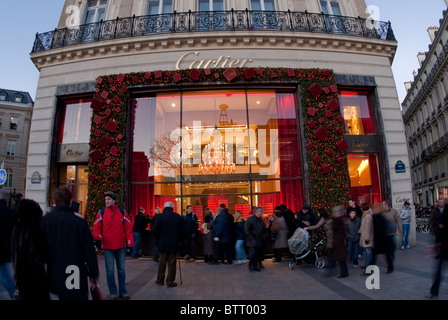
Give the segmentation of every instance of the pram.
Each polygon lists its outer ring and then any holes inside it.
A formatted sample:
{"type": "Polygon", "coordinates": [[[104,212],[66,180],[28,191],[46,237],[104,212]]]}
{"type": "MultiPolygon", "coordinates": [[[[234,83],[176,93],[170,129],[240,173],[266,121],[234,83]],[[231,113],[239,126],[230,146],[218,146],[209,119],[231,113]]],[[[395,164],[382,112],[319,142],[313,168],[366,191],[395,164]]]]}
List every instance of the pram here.
{"type": "Polygon", "coordinates": [[[302,228],[298,228],[293,235],[288,241],[289,248],[291,253],[295,255],[289,263],[290,271],[294,269],[296,265],[300,265],[302,262],[302,260],[309,256],[313,258],[315,258],[314,263],[315,267],[322,269],[326,264],[326,260],[323,256],[319,257],[318,251],[317,249],[324,244],[325,236],[318,241],[310,241],[308,232],[302,228]],[[310,256],[314,252],[314,256],[312,255],[310,256]]]}

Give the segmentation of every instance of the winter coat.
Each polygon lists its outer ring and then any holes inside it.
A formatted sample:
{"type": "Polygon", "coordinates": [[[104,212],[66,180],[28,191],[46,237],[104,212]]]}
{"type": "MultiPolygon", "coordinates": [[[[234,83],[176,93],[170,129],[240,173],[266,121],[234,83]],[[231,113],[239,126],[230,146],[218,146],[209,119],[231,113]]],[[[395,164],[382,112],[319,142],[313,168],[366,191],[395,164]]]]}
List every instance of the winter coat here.
{"type": "Polygon", "coordinates": [[[178,214],[173,211],[173,208],[165,207],[162,214],[158,215],[157,219],[153,220],[152,229],[156,239],[156,243],[158,247],[159,252],[164,253],[177,253],[179,249],[179,245],[181,244],[183,235],[183,224],[182,217],[178,214]]]}
{"type": "Polygon", "coordinates": [[[347,237],[349,241],[353,242],[357,242],[360,240],[360,236],[359,232],[361,224],[361,219],[357,216],[356,215],[354,220],[350,219],[350,225],[349,225],[347,237]]]}
{"type": "Polygon", "coordinates": [[[143,234],[146,230],[150,221],[151,220],[142,213],[140,211],[135,218],[134,220],[133,231],[134,232],[142,233],[143,234]]]}
{"type": "Polygon", "coordinates": [[[346,234],[346,229],[349,223],[347,216],[341,216],[333,219],[332,225],[333,233],[333,242],[332,259],[335,261],[346,261],[347,257],[346,234]]]}
{"type": "Polygon", "coordinates": [[[382,215],[386,221],[386,234],[390,236],[395,235],[402,232],[401,231],[402,229],[401,224],[401,220],[397,210],[393,208],[392,208],[388,211],[383,211],[382,215]]]}
{"type": "Polygon", "coordinates": [[[307,213],[304,213],[301,209],[296,215],[297,218],[296,223],[296,227],[304,228],[308,226],[302,222],[304,221],[308,221],[310,224],[311,227],[317,223],[317,219],[316,215],[312,209],[310,209],[312,208],[308,209],[307,213]]]}
{"type": "Polygon", "coordinates": [[[332,219],[330,218],[325,219],[321,217],[319,221],[316,225],[308,227],[308,230],[316,230],[320,228],[322,228],[326,235],[326,239],[327,243],[326,247],[330,249],[334,248],[333,247],[333,236],[332,219]]]}
{"type": "Polygon", "coordinates": [[[71,207],[56,206],[52,212],[44,216],[41,221],[40,228],[46,255],[47,271],[51,286],[52,292],[66,299],[77,299],[87,296],[88,292],[88,284],[87,277],[94,278],[98,278],[99,272],[97,258],[92,238],[87,221],[76,215],[71,207]],[[80,290],[69,290],[65,284],[68,276],[66,272],[67,267],[73,265],[79,267],[80,283],[80,290]]]}
{"type": "Polygon", "coordinates": [[[115,250],[125,248],[126,243],[128,247],[133,247],[134,241],[131,221],[129,216],[125,211],[125,215],[123,215],[117,205],[105,208],[103,216],[98,211],[93,227],[93,235],[95,240],[100,240],[103,249],[108,249],[115,250]]]}
{"type": "Polygon", "coordinates": [[[195,238],[197,234],[198,228],[198,220],[197,216],[193,213],[189,214],[187,213],[182,216],[183,222],[183,233],[185,237],[190,238],[195,238]]]}
{"type": "Polygon", "coordinates": [[[235,240],[245,240],[244,228],[245,222],[245,221],[241,215],[237,220],[234,221],[234,228],[235,240]]]}
{"type": "Polygon", "coordinates": [[[288,248],[288,236],[289,230],[283,216],[279,217],[275,217],[272,226],[271,230],[276,233],[276,238],[272,246],[273,249],[277,249],[288,248]]]}
{"type": "Polygon", "coordinates": [[[363,211],[363,216],[361,220],[361,224],[360,228],[358,232],[360,233],[360,246],[364,248],[368,248],[373,247],[374,243],[374,236],[373,225],[372,210],[370,209],[364,212],[363,211]]]}
{"type": "Polygon", "coordinates": [[[215,221],[213,230],[213,234],[214,238],[218,238],[220,243],[228,243],[233,239],[234,221],[233,217],[230,213],[223,211],[217,215],[215,221]]]}
{"type": "Polygon", "coordinates": [[[5,205],[0,205],[0,264],[8,263],[11,262],[11,240],[12,232],[17,222],[17,215],[15,211],[9,208],[5,205]]]}
{"type": "Polygon", "coordinates": [[[441,223],[444,227],[440,230],[440,244],[441,242],[440,257],[442,259],[448,259],[448,206],[446,205],[445,204],[444,210],[442,214],[441,223]]]}
{"type": "Polygon", "coordinates": [[[209,256],[213,255],[214,253],[214,247],[213,232],[214,220],[210,217],[209,221],[205,223],[205,218],[202,224],[202,227],[204,231],[203,238],[203,254],[209,256]]]}
{"type": "Polygon", "coordinates": [[[263,248],[266,235],[266,227],[263,219],[258,217],[254,214],[247,219],[244,227],[245,237],[246,235],[245,243],[247,247],[252,248],[263,248]]]}
{"type": "Polygon", "coordinates": [[[410,207],[403,206],[400,214],[400,218],[402,222],[402,224],[410,224],[411,222],[411,211],[410,207]]]}

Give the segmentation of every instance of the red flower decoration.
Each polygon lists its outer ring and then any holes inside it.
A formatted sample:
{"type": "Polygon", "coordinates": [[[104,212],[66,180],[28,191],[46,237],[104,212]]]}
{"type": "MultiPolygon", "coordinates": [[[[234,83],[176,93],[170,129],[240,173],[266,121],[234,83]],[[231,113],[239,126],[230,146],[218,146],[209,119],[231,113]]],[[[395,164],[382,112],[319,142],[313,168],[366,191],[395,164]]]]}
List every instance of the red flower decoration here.
{"type": "Polygon", "coordinates": [[[317,98],[321,95],[323,91],[319,84],[315,83],[308,88],[308,91],[316,98],[317,98]]]}
{"type": "Polygon", "coordinates": [[[331,169],[330,165],[326,164],[322,166],[322,173],[325,174],[329,174],[330,172],[330,167],[331,169]]]}
{"type": "Polygon", "coordinates": [[[115,96],[113,99],[114,102],[117,103],[121,100],[120,99],[119,96],[115,96]]]}
{"type": "Polygon", "coordinates": [[[89,152],[89,156],[92,161],[92,162],[96,162],[100,159],[102,155],[100,151],[97,149],[95,149],[89,152]]]}
{"type": "Polygon", "coordinates": [[[201,73],[199,70],[195,69],[191,69],[190,74],[189,72],[189,77],[193,80],[199,80],[199,77],[201,73]]]}
{"type": "Polygon", "coordinates": [[[317,155],[317,156],[314,157],[314,161],[317,163],[319,163],[323,160],[322,159],[321,157],[317,155]]]}
{"type": "Polygon", "coordinates": [[[339,107],[339,106],[338,102],[334,99],[333,99],[329,101],[327,105],[330,110],[333,111],[337,110],[339,107]]]}
{"type": "Polygon", "coordinates": [[[341,140],[336,143],[336,145],[342,154],[343,153],[349,148],[349,147],[347,143],[344,139],[341,140]]]}
{"type": "Polygon", "coordinates": [[[333,114],[332,113],[329,109],[325,114],[325,116],[328,116],[326,117],[331,118],[333,114]]]}
{"type": "Polygon", "coordinates": [[[109,92],[108,91],[104,91],[101,93],[101,97],[104,99],[108,99],[107,98],[109,94],[109,92]]]}
{"type": "Polygon", "coordinates": [[[287,71],[287,75],[290,77],[294,77],[295,75],[295,70],[293,69],[288,69],[287,71]]]}
{"type": "Polygon", "coordinates": [[[127,90],[128,88],[125,86],[124,85],[121,89],[121,93],[124,94],[127,90]]]}
{"type": "Polygon", "coordinates": [[[109,116],[111,113],[111,109],[109,108],[107,109],[106,109],[104,113],[105,113],[106,116],[109,116]]]}
{"type": "Polygon", "coordinates": [[[111,144],[112,142],[112,140],[107,136],[102,136],[99,142],[99,145],[104,148],[105,148],[111,144]]]}
{"type": "Polygon", "coordinates": [[[102,100],[98,98],[95,98],[92,100],[91,107],[94,111],[98,111],[97,112],[101,110],[103,103],[103,101],[102,100]]]}
{"type": "Polygon", "coordinates": [[[125,78],[125,74],[120,74],[117,76],[117,80],[120,82],[123,82],[125,78]]]}
{"type": "Polygon", "coordinates": [[[344,122],[344,119],[342,115],[338,115],[336,119],[338,121],[342,123],[344,122]]]}
{"type": "Polygon", "coordinates": [[[336,85],[332,84],[331,86],[330,84],[330,88],[331,92],[336,93],[338,92],[338,90],[336,85]]]}
{"type": "Polygon", "coordinates": [[[155,72],[155,78],[158,79],[162,77],[163,75],[162,71],[160,70],[156,71],[155,72]]]}
{"type": "Polygon", "coordinates": [[[333,156],[334,151],[330,149],[328,149],[327,148],[326,153],[331,156],[332,154],[333,156]]]}
{"type": "Polygon", "coordinates": [[[307,112],[310,116],[314,116],[316,112],[315,108],[311,107],[309,107],[307,112]]]}
{"type": "Polygon", "coordinates": [[[110,149],[111,154],[116,155],[117,155],[117,154],[120,150],[118,147],[114,146],[110,149]]]}
{"type": "Polygon", "coordinates": [[[340,165],[344,164],[345,160],[345,158],[343,157],[338,157],[338,159],[337,160],[340,165]]]}
{"type": "Polygon", "coordinates": [[[115,121],[111,119],[107,124],[106,128],[111,132],[115,132],[116,129],[118,125],[118,122],[115,121]]]}
{"type": "Polygon", "coordinates": [[[308,123],[309,127],[311,128],[315,127],[316,123],[312,120],[311,119],[308,123]]]}
{"type": "Polygon", "coordinates": [[[229,82],[230,82],[235,78],[237,77],[237,74],[234,69],[230,68],[226,69],[223,73],[223,75],[227,80],[229,82]]]}
{"type": "Polygon", "coordinates": [[[94,123],[98,125],[101,121],[102,119],[100,116],[96,115],[95,114],[93,121],[94,123]]]}
{"type": "Polygon", "coordinates": [[[182,80],[182,76],[178,73],[177,73],[173,76],[173,80],[176,82],[178,82],[182,80]]]}
{"type": "Polygon", "coordinates": [[[327,131],[324,127],[320,126],[320,127],[313,131],[314,136],[320,141],[321,141],[325,140],[328,136],[328,132],[327,131]]]}
{"type": "Polygon", "coordinates": [[[149,80],[151,76],[151,72],[146,72],[148,73],[145,73],[144,77],[149,80]]]}
{"type": "Polygon", "coordinates": [[[255,70],[252,68],[247,68],[246,70],[245,68],[243,73],[245,78],[249,80],[253,79],[254,77],[255,79],[255,70]]]}
{"type": "Polygon", "coordinates": [[[323,91],[326,93],[324,94],[329,94],[330,93],[330,89],[328,87],[324,87],[326,88],[323,88],[323,91]]]}

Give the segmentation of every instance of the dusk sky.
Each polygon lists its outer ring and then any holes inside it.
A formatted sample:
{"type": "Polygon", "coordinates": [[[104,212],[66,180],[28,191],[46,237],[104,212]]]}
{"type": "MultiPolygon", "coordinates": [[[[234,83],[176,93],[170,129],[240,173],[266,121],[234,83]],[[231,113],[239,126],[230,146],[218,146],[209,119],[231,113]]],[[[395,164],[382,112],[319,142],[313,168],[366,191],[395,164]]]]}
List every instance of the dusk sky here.
{"type": "MultiPolygon", "coordinates": [[[[1,0],[0,23],[0,41],[2,45],[0,52],[0,88],[29,92],[33,99],[35,98],[39,74],[29,57],[34,41],[37,32],[41,33],[53,30],[57,27],[64,1],[60,0],[41,0],[37,1],[27,0],[21,0],[13,1],[1,0]],[[18,3],[26,10],[18,10],[18,3]]],[[[380,21],[391,21],[393,30],[398,41],[398,50],[393,65],[393,70],[399,96],[400,104],[405,96],[404,82],[412,80],[412,71],[418,69],[417,53],[427,51],[430,40],[426,29],[431,26],[439,26],[439,21],[442,17],[442,12],[446,7],[444,0],[432,0],[428,1],[416,0],[365,0],[368,6],[375,6],[380,10],[373,12],[380,21]]]]}

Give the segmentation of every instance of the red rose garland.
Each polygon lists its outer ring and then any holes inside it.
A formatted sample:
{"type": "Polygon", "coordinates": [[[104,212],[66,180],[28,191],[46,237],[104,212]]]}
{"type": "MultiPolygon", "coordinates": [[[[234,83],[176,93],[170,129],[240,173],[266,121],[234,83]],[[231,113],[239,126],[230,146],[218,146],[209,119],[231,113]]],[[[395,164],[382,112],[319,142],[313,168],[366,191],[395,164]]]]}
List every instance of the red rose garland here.
{"type": "Polygon", "coordinates": [[[200,70],[196,69],[175,71],[156,71],[102,76],[97,79],[96,94],[91,105],[93,111],[91,131],[89,171],[89,185],[87,215],[88,222],[92,225],[98,210],[104,206],[104,193],[109,190],[113,190],[118,194],[117,201],[123,206],[123,176],[126,123],[130,98],[129,87],[157,84],[173,84],[193,82],[198,83],[253,82],[283,83],[288,81],[301,83],[302,105],[305,127],[305,136],[307,141],[311,186],[310,193],[312,206],[316,208],[322,207],[328,209],[335,205],[343,204],[349,197],[349,179],[347,162],[345,152],[348,146],[343,138],[343,118],[339,110],[338,96],[332,70],[322,69],[242,68],[229,68],[225,69],[212,69],[200,70]]]}

